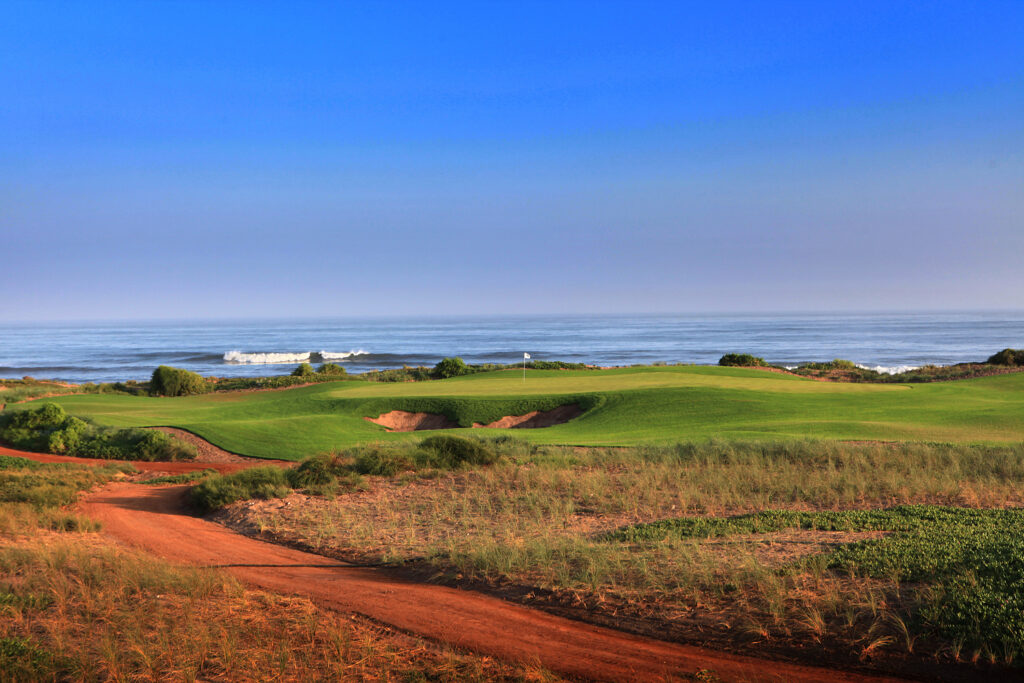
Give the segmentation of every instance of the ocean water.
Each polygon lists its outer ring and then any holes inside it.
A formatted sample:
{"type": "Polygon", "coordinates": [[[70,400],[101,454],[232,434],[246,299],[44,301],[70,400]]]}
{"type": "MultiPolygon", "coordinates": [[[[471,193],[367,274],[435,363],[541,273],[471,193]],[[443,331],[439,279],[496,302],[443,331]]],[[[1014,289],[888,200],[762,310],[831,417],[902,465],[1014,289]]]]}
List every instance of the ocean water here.
{"type": "Polygon", "coordinates": [[[409,365],[432,365],[445,356],[461,355],[468,363],[510,363],[521,361],[525,351],[538,360],[560,360],[608,366],[659,362],[713,364],[726,352],[747,352],[784,365],[844,358],[872,368],[893,372],[926,364],[945,364],[984,359],[1001,348],[1024,348],[1024,312],[1002,313],[909,313],[903,314],[522,316],[377,319],[107,322],[101,323],[0,323],[0,377],[30,376],[76,382],[147,379],[157,365],[168,364],[215,376],[250,376],[288,373],[302,360],[339,362],[352,372],[409,365]]]}

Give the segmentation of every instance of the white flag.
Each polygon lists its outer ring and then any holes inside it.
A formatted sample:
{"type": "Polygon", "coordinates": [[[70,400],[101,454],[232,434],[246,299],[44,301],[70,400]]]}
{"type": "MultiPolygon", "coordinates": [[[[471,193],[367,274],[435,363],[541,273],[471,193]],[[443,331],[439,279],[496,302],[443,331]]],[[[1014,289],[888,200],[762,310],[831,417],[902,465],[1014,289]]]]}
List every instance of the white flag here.
{"type": "Polygon", "coordinates": [[[526,359],[530,359],[531,357],[529,353],[525,353],[524,351],[524,360],[526,359]]]}

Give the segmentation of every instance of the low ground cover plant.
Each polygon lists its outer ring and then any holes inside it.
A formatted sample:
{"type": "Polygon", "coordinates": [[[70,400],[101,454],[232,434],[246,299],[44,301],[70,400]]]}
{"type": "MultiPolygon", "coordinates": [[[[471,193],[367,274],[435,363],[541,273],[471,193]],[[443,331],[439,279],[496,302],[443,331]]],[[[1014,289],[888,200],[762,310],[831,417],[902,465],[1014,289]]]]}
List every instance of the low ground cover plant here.
{"type": "Polygon", "coordinates": [[[59,405],[47,402],[36,407],[11,413],[0,414],[0,440],[25,450],[94,458],[159,461],[190,460],[196,458],[197,450],[194,446],[160,431],[140,429],[119,429],[99,426],[70,415],[59,405]]]}
{"type": "Polygon", "coordinates": [[[946,640],[1013,660],[1013,653],[1024,652],[1024,509],[980,509],[924,505],[908,505],[885,509],[806,512],[775,510],[728,518],[686,517],[633,526],[608,534],[607,540],[648,544],[674,539],[722,537],[744,534],[763,534],[792,529],[839,531],[893,531],[884,537],[845,544],[832,551],[802,561],[815,561],[829,569],[874,578],[919,584],[915,587],[914,626],[921,630],[934,629],[946,640]]]}

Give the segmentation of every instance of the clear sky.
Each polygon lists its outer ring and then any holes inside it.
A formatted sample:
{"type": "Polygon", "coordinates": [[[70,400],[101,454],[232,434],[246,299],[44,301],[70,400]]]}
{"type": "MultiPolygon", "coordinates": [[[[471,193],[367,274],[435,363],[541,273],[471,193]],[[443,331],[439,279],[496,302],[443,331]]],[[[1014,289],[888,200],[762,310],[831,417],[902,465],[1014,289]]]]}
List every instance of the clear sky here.
{"type": "Polygon", "coordinates": [[[696,312],[1024,308],[1024,2],[636,2],[199,3],[8,2],[0,26],[0,314],[7,320],[182,317],[571,312],[696,312]]]}

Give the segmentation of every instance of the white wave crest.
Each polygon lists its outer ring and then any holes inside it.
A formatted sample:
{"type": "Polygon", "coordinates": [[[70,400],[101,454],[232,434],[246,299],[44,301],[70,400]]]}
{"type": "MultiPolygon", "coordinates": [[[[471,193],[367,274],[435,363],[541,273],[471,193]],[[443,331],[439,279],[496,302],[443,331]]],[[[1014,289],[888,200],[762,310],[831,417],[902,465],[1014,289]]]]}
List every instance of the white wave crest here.
{"type": "Polygon", "coordinates": [[[324,361],[343,361],[354,356],[366,355],[370,352],[360,349],[358,350],[351,350],[347,352],[336,352],[320,351],[318,355],[324,361]]]}
{"type": "Polygon", "coordinates": [[[233,350],[225,353],[223,357],[224,361],[231,363],[246,364],[281,364],[301,362],[308,362],[311,356],[311,352],[299,353],[243,353],[237,350],[233,350]]]}
{"type": "Polygon", "coordinates": [[[862,369],[869,370],[884,374],[895,375],[918,369],[920,366],[901,365],[895,366],[883,366],[879,365],[875,366],[869,366],[857,364],[857,367],[862,369]]]}

